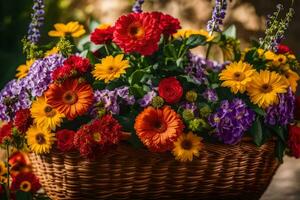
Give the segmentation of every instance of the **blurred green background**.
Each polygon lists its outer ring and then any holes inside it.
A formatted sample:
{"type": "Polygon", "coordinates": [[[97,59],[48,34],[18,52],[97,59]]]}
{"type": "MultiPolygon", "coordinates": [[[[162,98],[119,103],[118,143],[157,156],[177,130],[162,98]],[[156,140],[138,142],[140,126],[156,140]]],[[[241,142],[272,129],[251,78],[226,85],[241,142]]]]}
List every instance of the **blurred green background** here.
{"type": "MultiPolygon", "coordinates": [[[[0,89],[8,81],[14,77],[16,68],[21,64],[25,63],[25,58],[22,54],[22,49],[21,40],[26,34],[28,25],[30,22],[31,9],[33,2],[32,0],[0,0],[0,36],[1,40],[0,45],[0,89]]],[[[93,18],[106,23],[112,23],[122,14],[129,12],[134,0],[45,0],[46,8],[45,24],[42,29],[42,35],[41,42],[43,43],[48,41],[47,32],[52,29],[53,24],[59,22],[67,22],[71,20],[77,20],[88,26],[90,20],[93,18]]],[[[269,0],[265,1],[249,0],[232,0],[229,6],[228,13],[226,18],[225,25],[235,23],[238,28],[238,35],[241,40],[242,47],[248,46],[251,37],[258,37],[263,35],[265,24],[265,16],[273,12],[277,3],[283,3],[287,9],[292,0],[269,0]]],[[[205,28],[206,22],[210,18],[214,0],[145,0],[144,10],[157,10],[166,12],[180,19],[184,28],[205,28]]],[[[300,54],[299,36],[300,34],[300,26],[298,25],[300,5],[300,1],[295,1],[296,16],[290,26],[288,31],[286,43],[298,54],[300,54]]]]}

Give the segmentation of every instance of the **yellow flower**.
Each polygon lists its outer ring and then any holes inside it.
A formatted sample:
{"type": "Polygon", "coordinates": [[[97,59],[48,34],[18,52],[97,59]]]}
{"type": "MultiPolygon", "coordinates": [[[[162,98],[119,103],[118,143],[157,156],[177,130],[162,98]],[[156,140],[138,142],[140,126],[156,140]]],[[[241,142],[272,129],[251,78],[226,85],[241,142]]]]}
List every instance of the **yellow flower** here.
{"type": "Polygon", "coordinates": [[[103,23],[105,24],[101,24],[96,28],[99,29],[106,29],[112,25],[110,24],[109,24],[103,23]]]}
{"type": "Polygon", "coordinates": [[[271,51],[266,51],[264,55],[266,60],[274,60],[274,59],[276,56],[276,54],[271,51]]]}
{"type": "Polygon", "coordinates": [[[247,85],[252,81],[251,77],[255,71],[250,64],[241,61],[237,62],[236,62],[232,63],[225,68],[219,75],[221,81],[222,80],[223,81],[221,85],[221,86],[225,87],[229,87],[234,94],[239,93],[237,92],[244,93],[246,90],[247,85]]]}
{"type": "Polygon", "coordinates": [[[291,54],[289,54],[288,57],[288,59],[292,60],[296,60],[296,59],[295,55],[291,54]]]}
{"type": "Polygon", "coordinates": [[[34,59],[30,59],[32,60],[28,60],[27,59],[26,64],[20,65],[17,69],[17,71],[16,78],[21,79],[27,76],[28,73],[30,68],[35,61],[34,59]]]}
{"type": "Polygon", "coordinates": [[[32,103],[31,110],[31,114],[34,120],[34,121],[39,128],[46,131],[49,130],[55,130],[56,127],[60,126],[61,122],[62,123],[64,116],[64,115],[60,113],[56,110],[51,107],[51,106],[47,104],[45,97],[39,97],[32,103]]]}
{"type": "Polygon", "coordinates": [[[274,58],[272,64],[273,62],[273,65],[278,67],[279,66],[284,65],[287,61],[287,59],[285,55],[279,54],[281,55],[276,55],[274,58]]]}
{"type": "Polygon", "coordinates": [[[183,162],[190,161],[192,161],[194,156],[199,157],[200,153],[200,151],[203,147],[202,140],[203,139],[195,135],[191,132],[187,133],[189,134],[182,134],[174,144],[174,148],[172,151],[172,152],[175,157],[175,159],[183,162]]]}
{"type": "Polygon", "coordinates": [[[203,29],[197,30],[183,29],[181,29],[176,32],[178,33],[173,34],[173,37],[176,38],[187,38],[191,36],[192,35],[201,35],[206,37],[207,39],[206,41],[208,42],[213,40],[214,38],[214,36],[210,35],[208,32],[203,29]]]}
{"type": "Polygon", "coordinates": [[[288,82],[293,92],[296,92],[297,87],[299,79],[300,79],[299,75],[295,72],[288,68],[288,69],[284,71],[284,74],[287,79],[288,82]]]}
{"type": "Polygon", "coordinates": [[[259,48],[258,50],[257,48],[257,52],[260,58],[261,57],[263,56],[265,51],[264,50],[264,49],[259,48]]]}
{"type": "Polygon", "coordinates": [[[112,56],[108,56],[102,59],[100,64],[96,64],[95,67],[94,71],[92,73],[96,80],[104,80],[105,84],[106,83],[118,78],[123,74],[127,72],[125,71],[129,66],[129,61],[127,60],[123,60],[124,55],[122,54],[121,54],[114,57],[112,56]]]}
{"type": "Polygon", "coordinates": [[[46,52],[45,53],[45,57],[55,54],[59,53],[60,49],[57,47],[53,47],[53,48],[49,50],[46,52]]]}
{"type": "Polygon", "coordinates": [[[7,170],[6,166],[4,162],[0,160],[0,176],[2,176],[7,173],[7,170]]]}
{"type": "Polygon", "coordinates": [[[55,138],[54,134],[49,132],[50,131],[45,131],[41,129],[34,125],[35,126],[30,127],[28,131],[27,130],[26,140],[27,138],[27,143],[31,151],[38,154],[49,153],[52,147],[52,145],[54,142],[55,138]]]}
{"type": "Polygon", "coordinates": [[[256,104],[260,107],[265,108],[274,104],[277,104],[279,99],[278,98],[278,94],[287,92],[288,83],[285,77],[275,72],[272,72],[265,70],[258,73],[256,72],[252,77],[252,81],[249,85],[247,89],[249,95],[252,103],[256,104]]]}
{"type": "Polygon", "coordinates": [[[54,25],[55,30],[50,31],[48,34],[49,36],[54,37],[63,37],[68,34],[70,34],[73,38],[79,37],[86,33],[85,29],[84,29],[83,25],[79,24],[79,22],[76,22],[72,21],[66,24],[58,23],[54,25]]]}

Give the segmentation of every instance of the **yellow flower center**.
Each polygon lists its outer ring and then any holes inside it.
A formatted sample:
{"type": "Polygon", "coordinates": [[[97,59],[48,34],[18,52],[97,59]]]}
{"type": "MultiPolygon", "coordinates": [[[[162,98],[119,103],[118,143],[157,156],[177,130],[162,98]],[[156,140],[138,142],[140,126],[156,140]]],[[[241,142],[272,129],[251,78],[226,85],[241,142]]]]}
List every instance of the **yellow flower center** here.
{"type": "Polygon", "coordinates": [[[263,84],[261,87],[261,92],[266,93],[268,93],[272,91],[272,86],[268,84],[263,84]]]}
{"type": "Polygon", "coordinates": [[[21,182],[20,186],[20,190],[21,190],[25,192],[29,192],[31,189],[31,183],[28,181],[25,181],[21,182]]]}
{"type": "Polygon", "coordinates": [[[97,132],[93,134],[93,137],[94,141],[99,142],[101,141],[101,134],[98,132],[97,132]]]}
{"type": "Polygon", "coordinates": [[[67,104],[73,105],[74,104],[78,101],[78,97],[76,93],[72,91],[67,91],[63,96],[63,102],[67,104]]]}
{"type": "Polygon", "coordinates": [[[44,111],[47,117],[50,118],[54,117],[56,115],[56,111],[51,107],[50,106],[46,106],[44,109],[44,111]]]}
{"type": "Polygon", "coordinates": [[[233,79],[237,81],[241,81],[245,79],[245,75],[241,72],[235,72],[233,75],[233,79]]]}
{"type": "Polygon", "coordinates": [[[138,23],[135,23],[131,24],[128,28],[128,32],[132,37],[139,38],[143,37],[145,32],[144,31],[144,30],[140,24],[138,23]]]}
{"type": "Polygon", "coordinates": [[[185,150],[191,150],[193,145],[192,146],[192,142],[189,140],[183,140],[181,143],[181,147],[185,150]]]}
{"type": "Polygon", "coordinates": [[[36,138],[37,143],[40,145],[42,145],[46,143],[46,140],[43,133],[38,133],[40,134],[37,134],[35,138],[36,138]]]}

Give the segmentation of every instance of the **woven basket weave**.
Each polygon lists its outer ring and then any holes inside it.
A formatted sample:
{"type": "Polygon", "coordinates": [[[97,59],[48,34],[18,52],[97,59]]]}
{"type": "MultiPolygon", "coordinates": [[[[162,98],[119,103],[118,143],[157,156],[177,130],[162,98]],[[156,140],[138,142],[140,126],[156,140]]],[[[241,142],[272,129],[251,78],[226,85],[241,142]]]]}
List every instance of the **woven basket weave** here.
{"type": "Polygon", "coordinates": [[[242,141],[239,145],[231,146],[216,144],[206,144],[199,158],[195,159],[191,162],[183,163],[176,161],[170,153],[160,154],[151,153],[146,150],[140,149],[135,149],[125,144],[120,145],[104,155],[99,156],[96,160],[90,161],[80,157],[77,153],[62,154],[57,152],[42,156],[31,153],[30,158],[32,162],[34,170],[50,198],[54,200],[101,199],[198,199],[244,199],[259,199],[269,184],[275,172],[279,165],[274,156],[275,142],[270,141],[259,148],[248,141],[242,141]]]}

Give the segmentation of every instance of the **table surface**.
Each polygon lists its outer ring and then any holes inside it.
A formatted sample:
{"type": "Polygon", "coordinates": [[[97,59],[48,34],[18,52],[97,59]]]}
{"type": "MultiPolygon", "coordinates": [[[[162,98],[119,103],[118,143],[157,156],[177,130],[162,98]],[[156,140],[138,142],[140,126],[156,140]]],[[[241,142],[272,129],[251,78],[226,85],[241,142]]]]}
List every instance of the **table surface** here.
{"type": "Polygon", "coordinates": [[[300,200],[300,159],[297,160],[293,158],[285,157],[284,159],[284,163],[280,166],[271,183],[269,187],[261,199],[262,200],[300,200]]]}

